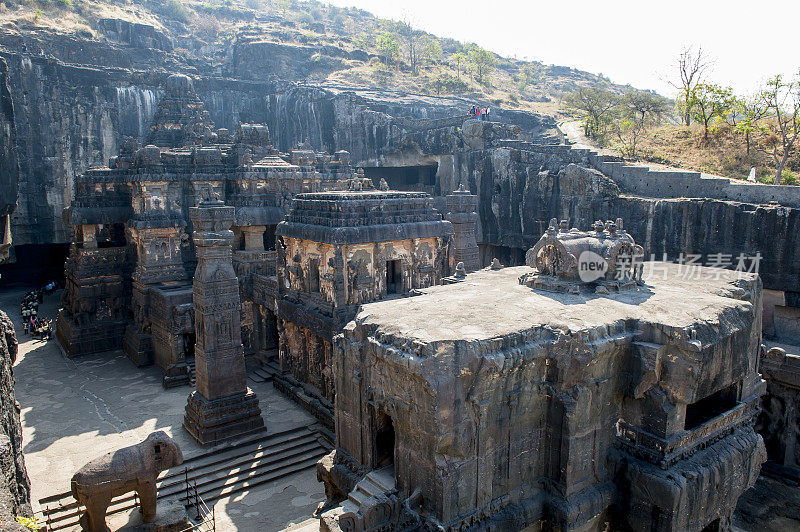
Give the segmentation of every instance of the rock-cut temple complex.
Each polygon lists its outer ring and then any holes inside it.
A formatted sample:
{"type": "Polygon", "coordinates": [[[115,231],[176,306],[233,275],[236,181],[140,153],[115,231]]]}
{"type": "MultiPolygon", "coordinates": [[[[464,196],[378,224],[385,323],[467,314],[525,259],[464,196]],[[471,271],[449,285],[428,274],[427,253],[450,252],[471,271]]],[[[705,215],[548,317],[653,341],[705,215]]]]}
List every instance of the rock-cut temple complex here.
{"type": "MultiPolygon", "coordinates": [[[[273,145],[266,124],[242,123],[233,129],[215,128],[189,76],[169,76],[144,143],[126,137],[106,166],[90,168],[76,179],[74,198],[63,219],[75,231],[65,268],[66,284],[56,324],[57,341],[68,358],[120,349],[135,366],[156,365],[166,388],[187,386],[183,429],[203,447],[272,431],[260,415],[265,405],[247,384],[248,364],[274,368],[273,386],[313,414],[334,449],[315,466],[327,498],[316,513],[321,531],[458,530],[599,530],[705,531],[730,529],[738,498],[756,482],[767,455],[787,470],[798,467],[793,445],[776,430],[756,430],[786,423],[798,372],[795,359],[780,348],[761,345],[766,292],[757,273],[702,267],[692,276],[682,275],[680,264],[642,260],[652,242],[637,242],[626,218],[635,207],[603,210],[620,195],[618,185],[586,165],[586,154],[518,139],[519,128],[470,120],[435,137],[440,172],[435,177],[420,166],[413,177],[380,167],[356,168],[349,151],[316,152],[306,145],[282,153],[273,145]],[[518,186],[493,164],[548,182],[559,176],[564,195],[573,187],[594,196],[591,220],[576,203],[562,205],[572,222],[554,218],[537,226],[515,265],[510,250],[477,245],[477,236],[503,230],[489,222],[507,210],[522,220],[524,209],[507,205],[507,188],[518,186]],[[469,176],[477,171],[496,172],[495,184],[469,176]]],[[[402,146],[430,146],[414,123],[402,146]]],[[[381,156],[402,158],[387,148],[381,156]]]]}

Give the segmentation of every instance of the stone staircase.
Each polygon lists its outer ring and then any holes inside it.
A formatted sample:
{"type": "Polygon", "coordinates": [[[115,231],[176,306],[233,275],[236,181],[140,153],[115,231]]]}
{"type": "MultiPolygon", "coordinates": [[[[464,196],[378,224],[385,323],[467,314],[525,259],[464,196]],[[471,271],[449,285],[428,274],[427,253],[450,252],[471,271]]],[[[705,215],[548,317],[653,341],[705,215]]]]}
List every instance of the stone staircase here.
{"type": "MultiPolygon", "coordinates": [[[[319,459],[330,451],[331,445],[317,430],[320,426],[314,424],[306,426],[302,425],[280,432],[220,445],[186,457],[183,464],[161,473],[157,482],[158,499],[176,498],[185,504],[190,505],[195,491],[209,505],[218,499],[240,493],[314,467],[319,459]]],[[[76,526],[83,509],[72,496],[71,492],[64,492],[38,500],[41,511],[40,520],[48,531],[67,529],[76,526]]],[[[113,499],[108,510],[108,515],[132,509],[139,504],[132,492],[113,499]]]]}
{"type": "Polygon", "coordinates": [[[356,485],[345,500],[337,507],[326,512],[320,516],[320,531],[349,530],[352,521],[359,521],[363,523],[369,509],[377,503],[382,503],[386,495],[394,493],[396,489],[396,485],[393,466],[386,467],[368,472],[356,485]]]}

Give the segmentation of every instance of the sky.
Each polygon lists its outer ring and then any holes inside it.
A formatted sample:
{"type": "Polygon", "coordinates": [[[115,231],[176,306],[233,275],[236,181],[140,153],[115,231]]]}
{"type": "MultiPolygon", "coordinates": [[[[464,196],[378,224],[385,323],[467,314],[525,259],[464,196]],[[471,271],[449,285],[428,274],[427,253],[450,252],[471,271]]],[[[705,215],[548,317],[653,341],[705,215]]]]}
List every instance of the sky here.
{"type": "Polygon", "coordinates": [[[414,26],[436,35],[474,43],[505,56],[540,61],[547,64],[568,66],[609,77],[612,82],[656,91],[672,98],[676,92],[669,82],[677,79],[677,58],[685,47],[701,48],[713,62],[707,76],[707,81],[733,87],[739,94],[753,93],[768,79],[779,73],[791,77],[800,70],[800,2],[796,0],[744,2],[737,0],[673,0],[669,2],[601,0],[586,1],[496,0],[487,1],[459,0],[322,0],[341,7],[355,6],[385,18],[410,20],[414,26]]]}

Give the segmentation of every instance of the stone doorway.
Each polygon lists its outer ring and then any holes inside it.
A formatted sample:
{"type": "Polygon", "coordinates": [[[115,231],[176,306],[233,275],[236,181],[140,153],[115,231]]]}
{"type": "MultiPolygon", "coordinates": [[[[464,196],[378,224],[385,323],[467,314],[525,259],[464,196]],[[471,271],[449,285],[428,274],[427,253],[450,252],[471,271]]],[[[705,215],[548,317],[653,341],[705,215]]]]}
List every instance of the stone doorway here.
{"type": "Polygon", "coordinates": [[[195,348],[196,340],[195,333],[187,333],[181,334],[184,357],[187,362],[193,362],[195,355],[195,348]]]}
{"type": "Polygon", "coordinates": [[[376,469],[388,466],[393,466],[395,454],[395,432],[392,419],[389,415],[382,411],[379,411],[375,423],[375,451],[374,468],[376,469]]]}
{"type": "Polygon", "coordinates": [[[399,260],[386,261],[386,290],[387,294],[395,294],[400,292],[401,284],[401,265],[399,260]]]}

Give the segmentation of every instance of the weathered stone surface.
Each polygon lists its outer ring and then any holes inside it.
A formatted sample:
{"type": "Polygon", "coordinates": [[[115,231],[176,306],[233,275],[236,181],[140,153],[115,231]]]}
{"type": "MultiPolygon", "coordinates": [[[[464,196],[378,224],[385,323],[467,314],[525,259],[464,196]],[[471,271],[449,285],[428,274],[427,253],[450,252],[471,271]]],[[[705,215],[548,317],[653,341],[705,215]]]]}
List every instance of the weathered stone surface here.
{"type": "Polygon", "coordinates": [[[25,466],[22,442],[22,430],[19,414],[19,407],[14,394],[14,379],[12,367],[17,355],[17,342],[13,325],[7,315],[0,311],[0,428],[2,432],[0,436],[0,522],[11,531],[26,530],[15,522],[15,515],[30,515],[30,483],[25,466]]]}
{"type": "Polygon", "coordinates": [[[176,442],[163,431],[153,433],[142,443],[108,453],[87,463],[71,479],[71,490],[74,498],[87,509],[81,518],[81,524],[84,530],[92,532],[105,532],[108,528],[105,522],[106,511],[112,498],[132,491],[136,492],[141,502],[142,521],[146,523],[155,521],[157,512],[156,480],[160,472],[183,463],[183,455],[176,442]]]}
{"type": "Polygon", "coordinates": [[[773,465],[784,474],[796,478],[800,478],[800,413],[797,408],[800,403],[800,358],[796,346],[774,346],[762,353],[760,370],[767,382],[767,394],[763,399],[763,407],[759,420],[759,432],[764,436],[768,457],[773,465]]]}
{"type": "Polygon", "coordinates": [[[463,262],[466,272],[471,272],[480,268],[479,252],[475,234],[478,217],[476,212],[477,204],[477,196],[471,194],[462,184],[460,188],[447,196],[447,208],[446,219],[453,224],[454,234],[452,245],[453,261],[457,264],[463,262]]]}
{"type": "Polygon", "coordinates": [[[19,166],[17,156],[17,143],[13,104],[9,88],[8,67],[4,59],[0,58],[0,263],[7,259],[11,250],[12,243],[11,214],[15,211],[17,203],[19,175],[19,166]]]}
{"type": "MultiPolygon", "coordinates": [[[[761,285],[757,276],[723,271],[699,282],[680,275],[676,265],[658,264],[667,270],[667,279],[645,275],[643,287],[606,296],[541,292],[520,284],[518,278],[530,270],[524,267],[477,271],[458,284],[424,289],[421,296],[366,304],[335,342],[333,355],[336,384],[337,448],[352,456],[356,467],[376,468],[388,451],[401,500],[420,489],[424,519],[447,526],[468,526],[483,530],[518,529],[541,520],[561,529],[601,528],[607,524],[637,528],[643,517],[657,515],[656,530],[698,530],[712,523],[728,524],[738,496],[754,482],[764,458],[763,441],[752,429],[764,385],[756,369],[760,343],[761,285]],[[726,493],[705,493],[710,478],[726,486],[726,493]],[[387,448],[381,437],[388,421],[395,442],[387,448]]],[[[330,482],[335,475],[319,474],[330,482]]]]}

